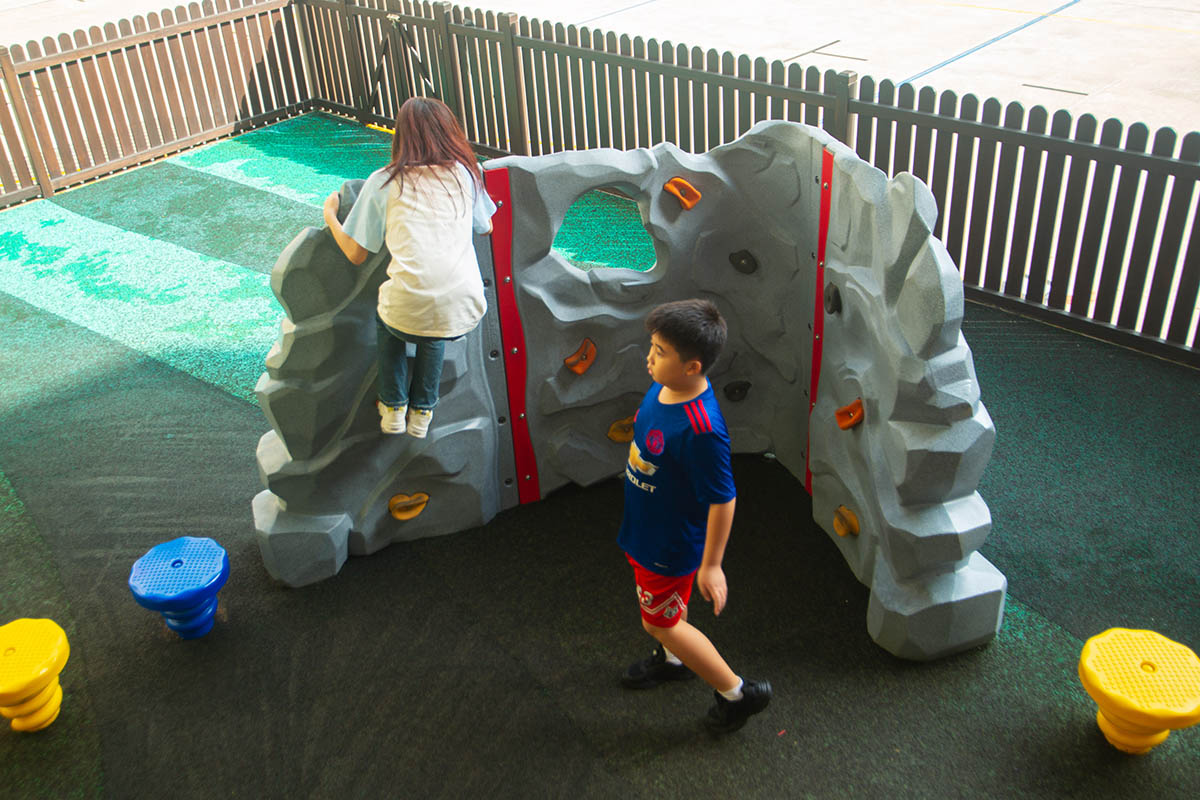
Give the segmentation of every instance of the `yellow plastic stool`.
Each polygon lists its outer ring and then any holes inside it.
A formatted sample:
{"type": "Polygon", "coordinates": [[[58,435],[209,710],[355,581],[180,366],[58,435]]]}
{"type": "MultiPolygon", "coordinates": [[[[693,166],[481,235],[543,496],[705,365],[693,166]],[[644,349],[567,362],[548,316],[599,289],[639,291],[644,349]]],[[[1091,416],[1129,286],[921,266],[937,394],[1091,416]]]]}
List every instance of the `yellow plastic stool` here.
{"type": "Polygon", "coordinates": [[[1113,628],[1091,638],[1084,644],[1079,663],[1079,675],[1084,688],[1098,705],[1097,721],[1105,737],[1114,747],[1131,754],[1144,754],[1167,738],[1171,729],[1185,728],[1200,722],[1200,660],[1194,651],[1153,631],[1113,628]]]}
{"type": "Polygon", "coordinates": [[[65,632],[53,620],[22,618],[0,627],[0,715],[10,719],[14,731],[31,732],[41,730],[49,726],[59,716],[63,692],[58,676],[68,660],[69,646],[65,632]]]}

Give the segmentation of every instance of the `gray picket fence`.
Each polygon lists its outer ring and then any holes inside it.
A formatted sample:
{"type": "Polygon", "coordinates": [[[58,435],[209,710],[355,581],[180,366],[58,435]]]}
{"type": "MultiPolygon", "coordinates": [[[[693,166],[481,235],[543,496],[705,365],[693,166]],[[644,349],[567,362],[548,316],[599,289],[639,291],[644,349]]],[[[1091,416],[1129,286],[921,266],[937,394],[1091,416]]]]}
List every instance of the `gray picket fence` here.
{"type": "Polygon", "coordinates": [[[388,127],[408,96],[436,96],[452,106],[470,138],[483,153],[539,154],[596,147],[635,148],[670,142],[689,152],[702,152],[735,139],[762,119],[788,119],[822,127],[890,176],[909,170],[931,187],[941,211],[935,231],[960,266],[968,297],[1198,367],[1197,323],[1200,312],[1200,227],[1197,223],[1200,135],[1144,126],[998,102],[791,64],[439,3],[383,0],[209,0],[175,19],[168,13],[68,37],[0,55],[8,106],[0,105],[0,205],[51,193],[54,189],[296,113],[317,109],[388,127]]]}

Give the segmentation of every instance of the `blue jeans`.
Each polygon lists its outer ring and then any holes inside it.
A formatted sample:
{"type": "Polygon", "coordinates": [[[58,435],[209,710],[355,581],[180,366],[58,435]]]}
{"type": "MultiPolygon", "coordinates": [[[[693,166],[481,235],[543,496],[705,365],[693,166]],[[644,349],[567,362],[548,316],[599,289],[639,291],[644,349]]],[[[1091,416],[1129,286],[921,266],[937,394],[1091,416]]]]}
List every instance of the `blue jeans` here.
{"type": "Polygon", "coordinates": [[[380,401],[386,405],[399,407],[411,404],[412,409],[433,410],[438,402],[445,347],[447,339],[417,336],[401,332],[387,325],[377,316],[378,368],[378,394],[380,401]],[[411,398],[409,391],[407,345],[410,341],[416,345],[416,352],[411,379],[411,398]]]}

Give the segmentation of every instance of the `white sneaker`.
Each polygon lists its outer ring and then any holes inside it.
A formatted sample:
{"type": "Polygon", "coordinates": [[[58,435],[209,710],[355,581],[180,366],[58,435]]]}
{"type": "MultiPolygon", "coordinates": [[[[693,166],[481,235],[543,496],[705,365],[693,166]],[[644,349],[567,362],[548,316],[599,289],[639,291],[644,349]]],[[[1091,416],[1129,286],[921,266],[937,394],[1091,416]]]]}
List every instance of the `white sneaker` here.
{"type": "Polygon", "coordinates": [[[432,410],[409,409],[407,413],[407,433],[416,438],[425,438],[431,422],[433,414],[432,410]]]}
{"type": "Polygon", "coordinates": [[[403,434],[406,429],[406,416],[407,406],[391,407],[377,400],[377,407],[381,416],[380,427],[382,432],[386,434],[403,434]]]}

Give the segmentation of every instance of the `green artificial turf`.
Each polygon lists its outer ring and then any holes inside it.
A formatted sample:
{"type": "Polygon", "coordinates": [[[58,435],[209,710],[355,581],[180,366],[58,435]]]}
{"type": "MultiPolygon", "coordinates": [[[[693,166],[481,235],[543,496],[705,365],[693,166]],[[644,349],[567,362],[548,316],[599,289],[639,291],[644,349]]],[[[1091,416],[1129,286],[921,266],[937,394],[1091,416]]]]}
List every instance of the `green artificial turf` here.
{"type": "Polygon", "coordinates": [[[261,273],[270,273],[280,252],[304,226],[323,226],[320,210],[279,195],[239,185],[217,177],[160,161],[123,175],[119,179],[86,185],[32,205],[51,204],[88,219],[261,273]]]}
{"type": "MultiPolygon", "coordinates": [[[[330,192],[336,191],[345,180],[366,178],[371,172],[386,165],[390,159],[391,138],[389,134],[322,114],[309,114],[269,126],[174,157],[167,162],[220,178],[227,182],[249,187],[318,208],[330,192]]],[[[321,225],[318,214],[312,224],[321,225]]]]}
{"type": "Polygon", "coordinates": [[[6,622],[20,617],[53,618],[65,606],[65,594],[51,554],[40,537],[22,502],[4,474],[0,471],[0,562],[6,566],[0,580],[0,621],[6,622]]]}
{"type": "Polygon", "coordinates": [[[553,249],[574,265],[582,269],[601,267],[614,267],[645,271],[653,267],[657,261],[652,239],[644,228],[639,209],[635,201],[600,191],[592,191],[582,196],[570,206],[554,239],[553,249]]]}
{"type": "Polygon", "coordinates": [[[1200,467],[1195,450],[1200,437],[1200,372],[1023,319],[994,309],[968,304],[963,331],[972,347],[982,398],[997,428],[996,446],[978,489],[993,513],[993,532],[980,550],[1008,576],[1012,594],[1046,613],[1083,639],[1112,627],[1148,628],[1200,647],[1200,467]]]}
{"type": "MultiPolygon", "coordinates": [[[[99,730],[96,726],[87,688],[88,653],[73,646],[60,678],[64,693],[60,715],[50,727],[35,734],[19,735],[8,730],[8,721],[0,718],[0,736],[5,740],[0,746],[0,784],[6,797],[56,799],[102,797],[104,785],[99,730]]],[[[0,471],[0,626],[19,618],[45,618],[54,620],[67,634],[69,644],[77,640],[78,624],[69,595],[58,569],[58,562],[38,531],[33,520],[4,473],[0,471]]]]}
{"type": "MultiPolygon", "coordinates": [[[[255,384],[262,371],[265,354],[277,336],[282,310],[271,291],[269,276],[142,233],[132,232],[68,210],[57,203],[39,201],[0,212],[0,223],[7,229],[0,234],[0,291],[113,339],[251,401],[255,384]]],[[[113,180],[88,187],[95,194],[122,186],[113,180]]],[[[190,211],[196,225],[203,218],[201,206],[190,211]]],[[[100,199],[96,204],[112,208],[100,199]]]]}

